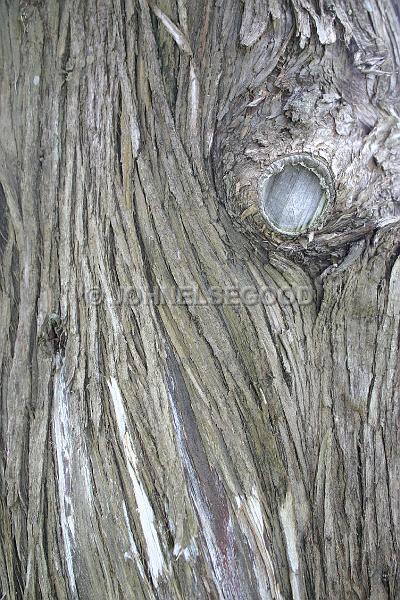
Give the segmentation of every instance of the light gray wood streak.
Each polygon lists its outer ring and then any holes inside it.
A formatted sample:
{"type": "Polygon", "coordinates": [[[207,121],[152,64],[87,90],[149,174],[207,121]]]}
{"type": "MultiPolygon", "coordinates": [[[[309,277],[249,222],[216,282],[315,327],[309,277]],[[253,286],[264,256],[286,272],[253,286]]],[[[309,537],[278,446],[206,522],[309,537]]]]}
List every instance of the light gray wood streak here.
{"type": "MultiPolygon", "coordinates": [[[[399,28],[397,0],[337,0],[0,0],[0,186],[0,358],[0,597],[15,600],[395,600],[400,597],[400,560],[399,227],[396,223],[399,185],[399,28]],[[268,227],[260,206],[260,186],[271,165],[289,156],[323,174],[329,201],[321,224],[314,223],[313,235],[284,236],[268,227]],[[194,282],[204,287],[267,289],[278,299],[307,287],[310,303],[167,304],[120,302],[126,289],[184,288],[194,282]],[[86,291],[100,286],[104,302],[92,302],[86,291]]],[[[270,192],[282,203],[285,173],[270,192]]],[[[307,202],[304,173],[294,197],[307,202]]],[[[275,219],[290,225],[290,213],[284,208],[275,219]]]]}

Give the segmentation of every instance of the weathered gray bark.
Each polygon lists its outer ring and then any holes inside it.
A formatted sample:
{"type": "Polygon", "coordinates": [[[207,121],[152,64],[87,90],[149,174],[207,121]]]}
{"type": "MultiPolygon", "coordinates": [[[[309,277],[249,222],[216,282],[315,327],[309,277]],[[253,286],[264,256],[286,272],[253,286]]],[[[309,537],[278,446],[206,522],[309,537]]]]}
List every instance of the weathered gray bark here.
{"type": "Polygon", "coordinates": [[[399,223],[399,11],[395,0],[321,2],[261,0],[163,0],[11,1],[0,1],[0,254],[1,258],[0,383],[0,598],[49,599],[368,599],[399,599],[399,296],[400,292],[399,223]],[[278,157],[302,154],[318,156],[331,170],[336,194],[318,230],[290,238],[270,231],[259,209],[259,183],[266,166],[278,157]],[[269,288],[281,301],[270,305],[249,302],[208,304],[119,301],[123,290],[183,289],[194,282],[204,290],[212,287],[269,288]],[[312,302],[282,302],[280,291],[311,289],[312,302]],[[92,293],[101,289],[101,303],[92,293]]]}

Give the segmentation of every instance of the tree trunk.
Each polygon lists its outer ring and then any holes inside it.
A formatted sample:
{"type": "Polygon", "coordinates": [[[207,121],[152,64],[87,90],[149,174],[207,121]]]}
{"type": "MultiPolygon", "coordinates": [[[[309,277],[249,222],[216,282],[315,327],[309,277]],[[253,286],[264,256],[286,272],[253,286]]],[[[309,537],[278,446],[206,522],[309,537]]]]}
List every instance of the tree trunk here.
{"type": "Polygon", "coordinates": [[[399,105],[399,10],[395,0],[321,2],[300,0],[159,0],[2,0],[0,4],[0,258],[0,379],[0,599],[73,599],[378,600],[399,598],[400,422],[399,105]]]}

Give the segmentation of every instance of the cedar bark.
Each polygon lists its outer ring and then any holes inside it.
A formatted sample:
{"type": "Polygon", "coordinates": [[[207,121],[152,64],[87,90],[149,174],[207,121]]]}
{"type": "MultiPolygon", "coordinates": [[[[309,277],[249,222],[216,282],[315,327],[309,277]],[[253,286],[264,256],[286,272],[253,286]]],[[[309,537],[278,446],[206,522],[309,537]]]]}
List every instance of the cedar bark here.
{"type": "Polygon", "coordinates": [[[395,0],[321,2],[300,0],[158,0],[1,0],[0,5],[0,308],[0,599],[157,599],[394,600],[400,597],[399,552],[399,425],[400,307],[399,208],[399,9],[395,0]],[[290,237],[269,230],[259,209],[259,182],[266,166],[279,157],[300,154],[316,156],[331,170],[335,191],[324,220],[315,231],[290,237]],[[184,290],[193,284],[201,288],[268,289],[278,302],[158,302],[157,289],[184,290]],[[297,291],[307,288],[311,302],[297,302],[297,291]],[[140,291],[149,301],[134,301],[140,291]]]}

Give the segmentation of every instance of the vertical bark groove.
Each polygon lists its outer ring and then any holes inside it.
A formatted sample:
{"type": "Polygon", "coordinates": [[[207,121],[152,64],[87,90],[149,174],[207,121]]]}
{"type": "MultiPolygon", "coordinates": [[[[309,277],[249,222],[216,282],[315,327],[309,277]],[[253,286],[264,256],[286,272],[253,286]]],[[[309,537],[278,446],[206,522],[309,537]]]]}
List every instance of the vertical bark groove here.
{"type": "Polygon", "coordinates": [[[300,0],[271,1],[107,0],[3,1],[0,5],[0,341],[0,599],[139,599],[312,600],[316,599],[395,600],[399,595],[399,296],[399,13],[392,1],[319,3],[300,0]],[[260,182],[273,161],[300,156],[329,166],[335,190],[323,220],[305,232],[289,237],[270,229],[260,209],[260,182]]]}

